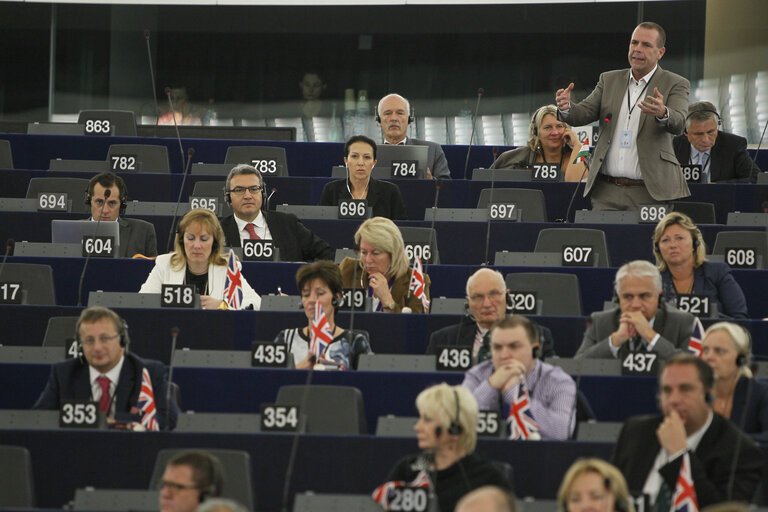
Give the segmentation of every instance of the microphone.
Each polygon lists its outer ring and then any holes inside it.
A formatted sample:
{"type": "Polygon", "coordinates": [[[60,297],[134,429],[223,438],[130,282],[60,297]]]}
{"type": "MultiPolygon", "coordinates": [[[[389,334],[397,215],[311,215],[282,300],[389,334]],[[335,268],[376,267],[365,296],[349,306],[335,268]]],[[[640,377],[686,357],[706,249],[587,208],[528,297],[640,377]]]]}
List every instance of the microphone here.
{"type": "MultiPolygon", "coordinates": [[[[580,185],[585,175],[589,169],[589,165],[591,162],[591,156],[589,159],[585,159],[585,167],[575,188],[566,211],[565,218],[561,221],[568,224],[571,210],[580,185]]],[[[612,113],[607,113],[603,119],[604,123],[603,127],[600,131],[599,136],[602,136],[602,134],[607,128],[609,126],[612,119],[612,113]]]]}
{"type": "MultiPolygon", "coordinates": [[[[78,287],[78,301],[77,306],[80,307],[82,306],[82,289],[83,285],[84,277],[92,251],[86,251],[86,257],[83,269],[80,276],[78,287]]],[[[96,222],[96,226],[94,232],[95,237],[98,233],[99,227],[104,209],[107,203],[108,198],[111,196],[111,188],[104,189],[104,202],[99,213],[99,217],[96,222]]]]}
{"type": "MultiPolygon", "coordinates": [[[[355,306],[355,302],[354,300],[357,282],[358,268],[357,262],[355,262],[353,267],[353,271],[352,290],[350,296],[350,325],[349,329],[351,334],[353,331],[354,324],[355,306]]],[[[365,303],[365,296],[363,299],[363,307],[365,303]]]]}
{"type": "Polygon", "coordinates": [[[489,200],[487,207],[488,212],[487,217],[487,225],[485,245],[485,254],[483,266],[489,266],[490,264],[489,256],[490,238],[491,222],[490,209],[493,202],[494,193],[495,189],[495,169],[491,171],[491,188],[489,200]]]}
{"type": "Polygon", "coordinates": [[[753,164],[756,165],[757,156],[758,156],[761,145],[765,135],[766,129],[767,127],[768,129],[768,119],[767,119],[762,132],[753,160],[753,164]]]}
{"type": "Polygon", "coordinates": [[[266,210],[269,211],[270,201],[273,196],[277,191],[277,189],[273,187],[270,192],[266,199],[266,210]]]}
{"type": "Polygon", "coordinates": [[[480,101],[484,93],[484,89],[482,87],[477,90],[477,98],[476,107],[474,115],[472,119],[472,129],[466,156],[463,177],[463,179],[467,180],[467,173],[469,162],[469,158],[475,132],[476,123],[476,119],[479,109],[480,101]]]}
{"type": "Polygon", "coordinates": [[[5,253],[3,257],[2,263],[0,263],[0,279],[2,276],[2,272],[6,263],[7,258],[12,251],[15,245],[15,242],[13,238],[9,238],[6,243],[6,248],[5,253]]]}
{"type": "MultiPolygon", "coordinates": [[[[173,245],[173,238],[172,238],[176,221],[178,216],[178,209],[184,189],[185,183],[189,173],[191,162],[196,150],[191,146],[188,150],[188,155],[183,177],[173,215],[168,237],[167,248],[167,252],[171,252],[171,248],[173,245]]],[[[179,138],[179,142],[181,145],[181,141],[179,138]]],[[[182,163],[184,160],[182,157],[182,163]]]]}
{"type": "Polygon", "coordinates": [[[171,407],[171,393],[173,369],[173,362],[178,336],[180,331],[178,327],[176,326],[171,328],[171,332],[172,342],[169,363],[168,380],[166,392],[166,411],[164,423],[165,430],[170,430],[169,420],[171,407]]]}
{"type": "Polygon", "coordinates": [[[184,152],[182,142],[178,128],[175,113],[175,107],[172,100],[171,95],[171,87],[165,87],[164,91],[166,95],[170,108],[176,135],[180,151],[181,158],[182,168],[184,168],[186,164],[185,163],[184,152]]]}
{"type": "Polygon", "coordinates": [[[155,110],[155,115],[156,119],[155,121],[154,136],[157,137],[157,128],[159,121],[160,116],[157,98],[156,85],[154,72],[151,54],[150,45],[150,33],[149,29],[144,29],[144,35],[145,39],[148,58],[148,63],[150,74],[152,88],[153,94],[153,98],[155,110]]]}
{"type": "MultiPolygon", "coordinates": [[[[435,196],[432,211],[433,214],[430,227],[429,241],[430,245],[433,240],[433,233],[435,233],[435,225],[437,213],[438,201],[441,187],[442,183],[440,178],[435,178],[435,196]]],[[[424,262],[423,270],[426,275],[427,272],[428,260],[424,262]]],[[[436,236],[435,241],[436,243],[436,236]]]]}
{"type": "MultiPolygon", "coordinates": [[[[747,378],[747,391],[745,397],[744,407],[738,426],[742,435],[738,436],[736,445],[733,454],[732,463],[730,468],[726,494],[728,502],[733,499],[733,491],[738,463],[739,453],[743,438],[747,435],[744,431],[747,413],[749,406],[754,383],[754,378],[747,378]]],[[[733,391],[735,393],[735,387],[733,391]]]]}
{"type": "Polygon", "coordinates": [[[576,420],[577,408],[580,386],[582,375],[581,367],[582,365],[582,358],[579,358],[577,364],[577,374],[575,384],[575,392],[573,406],[569,418],[567,434],[568,438],[571,438],[575,432],[576,425],[575,424],[576,420]]]}

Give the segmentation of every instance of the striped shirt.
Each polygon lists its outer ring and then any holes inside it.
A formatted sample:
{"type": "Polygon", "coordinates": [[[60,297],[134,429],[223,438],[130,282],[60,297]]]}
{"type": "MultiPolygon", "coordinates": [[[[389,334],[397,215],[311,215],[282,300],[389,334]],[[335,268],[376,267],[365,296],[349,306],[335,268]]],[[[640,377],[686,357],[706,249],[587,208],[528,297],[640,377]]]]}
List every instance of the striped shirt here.
{"type": "MultiPolygon", "coordinates": [[[[542,440],[567,440],[575,427],[575,405],[576,387],[571,377],[560,368],[541,361],[537,359],[533,369],[525,378],[526,387],[529,393],[530,406],[533,417],[539,426],[542,440]]],[[[471,368],[466,374],[462,384],[472,392],[478,403],[479,410],[500,410],[501,400],[506,408],[514,401],[518,391],[517,385],[508,390],[502,397],[499,390],[492,388],[488,380],[494,370],[492,360],[487,360],[471,368]]]]}

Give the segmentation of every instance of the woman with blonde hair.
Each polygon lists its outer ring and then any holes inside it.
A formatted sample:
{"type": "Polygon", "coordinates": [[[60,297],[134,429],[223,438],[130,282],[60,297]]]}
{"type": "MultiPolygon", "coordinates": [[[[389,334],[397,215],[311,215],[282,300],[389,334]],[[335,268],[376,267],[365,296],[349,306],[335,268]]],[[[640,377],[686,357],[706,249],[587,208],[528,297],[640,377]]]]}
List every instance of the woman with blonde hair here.
{"type": "Polygon", "coordinates": [[[582,149],[582,143],[572,129],[563,121],[557,120],[557,107],[553,105],[545,105],[536,110],[531,119],[529,127],[529,139],[527,145],[502,153],[492,165],[491,169],[505,169],[523,166],[530,167],[535,163],[552,164],[559,164],[564,176],[564,181],[576,182],[588,176],[583,161],[573,162],[582,149]]]}
{"type": "Polygon", "coordinates": [[[634,507],[625,478],[615,466],[603,460],[595,458],[580,459],[573,463],[564,476],[557,494],[558,508],[559,512],[634,512],[634,507]]]}
{"type": "MultiPolygon", "coordinates": [[[[214,213],[206,209],[195,209],[188,212],[180,221],[174,243],[174,251],[157,257],[154,268],[138,293],[161,293],[163,284],[192,284],[200,295],[202,309],[227,309],[224,297],[227,268],[227,258],[221,252],[224,246],[224,234],[220,224],[214,213]]],[[[260,309],[261,298],[251,287],[243,275],[242,280],[243,297],[242,309],[260,309]]]]}
{"type": "Polygon", "coordinates": [[[750,367],[751,359],[750,335],[742,326],[728,322],[718,322],[708,328],[702,341],[702,357],[712,368],[715,380],[712,392],[714,397],[713,408],[715,412],[728,419],[758,442],[768,442],[768,386],[753,378],[750,367]]]}
{"type": "MultiPolygon", "coordinates": [[[[412,271],[405,251],[403,239],[399,229],[391,220],[381,217],[375,217],[364,221],[355,234],[355,242],[360,248],[360,259],[345,258],[340,265],[344,287],[367,290],[367,295],[372,298],[374,311],[401,312],[405,306],[415,313],[424,312],[422,302],[409,291],[412,271]]],[[[430,282],[429,276],[424,274],[424,288],[428,299],[430,282]]]]}
{"type": "Polygon", "coordinates": [[[705,244],[700,230],[687,215],[679,212],[671,212],[661,219],[654,230],[653,249],[657,265],[662,277],[662,288],[665,300],[675,301],[678,295],[684,294],[707,295],[711,304],[716,306],[720,317],[747,318],[746,300],[740,287],[731,274],[728,266],[724,263],[707,261],[705,244]]]}

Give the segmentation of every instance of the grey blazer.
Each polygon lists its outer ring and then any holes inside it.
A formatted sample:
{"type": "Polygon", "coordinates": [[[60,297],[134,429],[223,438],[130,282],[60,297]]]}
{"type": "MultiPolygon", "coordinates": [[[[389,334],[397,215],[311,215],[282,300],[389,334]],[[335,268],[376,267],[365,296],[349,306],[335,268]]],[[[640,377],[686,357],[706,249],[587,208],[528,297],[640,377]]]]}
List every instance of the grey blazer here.
{"type": "MultiPolygon", "coordinates": [[[[654,199],[661,201],[676,199],[691,195],[672,146],[673,136],[682,133],[687,112],[690,85],[687,79],[659,67],[650,80],[645,95],[651,95],[657,87],[669,112],[669,121],[663,125],[642,112],[637,137],[639,163],[647,190],[654,199]]],[[[610,115],[615,121],[618,117],[627,88],[630,70],[625,69],[605,72],[601,74],[597,85],[587,98],[571,107],[565,121],[574,126],[584,125],[599,120],[601,135],[594,150],[588,179],[584,193],[585,198],[592,188],[613,140],[614,131],[618,128],[605,119],[610,115]]]]}
{"type": "MultiPolygon", "coordinates": [[[[660,336],[652,351],[658,354],[661,359],[665,359],[678,351],[687,349],[693,329],[694,316],[671,307],[662,302],[655,317],[653,328],[660,336]]],[[[618,329],[621,312],[619,307],[610,310],[593,313],[590,317],[591,322],[586,331],[581,345],[574,358],[613,358],[609,345],[609,336],[618,329]]],[[[621,358],[629,349],[628,344],[624,344],[619,350],[618,357],[621,358]]]]}

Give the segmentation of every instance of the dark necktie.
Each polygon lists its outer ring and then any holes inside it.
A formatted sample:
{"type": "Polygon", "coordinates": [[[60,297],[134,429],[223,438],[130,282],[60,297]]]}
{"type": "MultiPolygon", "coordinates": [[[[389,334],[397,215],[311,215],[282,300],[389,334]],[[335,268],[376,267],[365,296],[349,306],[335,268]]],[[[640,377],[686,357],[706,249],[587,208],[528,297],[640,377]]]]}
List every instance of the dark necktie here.
{"type": "Polygon", "coordinates": [[[478,364],[488,359],[491,357],[490,350],[490,330],[484,335],[479,349],[477,355],[477,359],[476,363],[478,364]]]}
{"type": "Polygon", "coordinates": [[[96,379],[101,389],[101,397],[99,403],[99,410],[106,413],[109,413],[111,403],[110,396],[110,380],[106,377],[102,375],[96,379]]]}
{"type": "Polygon", "coordinates": [[[245,227],[246,231],[250,234],[250,239],[261,239],[257,234],[255,230],[255,227],[253,223],[247,223],[245,227]]]}
{"type": "Polygon", "coordinates": [[[655,503],[653,508],[653,512],[669,512],[670,510],[673,495],[672,490],[666,482],[667,481],[663,481],[661,486],[655,503]]]}

